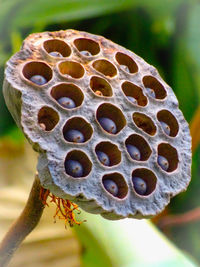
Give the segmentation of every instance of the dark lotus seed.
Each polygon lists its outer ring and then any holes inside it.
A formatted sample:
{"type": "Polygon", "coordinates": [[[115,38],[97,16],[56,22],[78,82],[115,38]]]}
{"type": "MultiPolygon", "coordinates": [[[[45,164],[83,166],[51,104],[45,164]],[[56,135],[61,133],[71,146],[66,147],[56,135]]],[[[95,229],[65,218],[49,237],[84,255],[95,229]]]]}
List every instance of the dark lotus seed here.
{"type": "Polygon", "coordinates": [[[126,145],[128,146],[126,146],[129,153],[132,159],[133,157],[134,160],[138,160],[138,162],[141,158],[141,154],[139,149],[135,146],[128,144],[126,145]]]}
{"type": "Polygon", "coordinates": [[[107,154],[101,151],[96,151],[97,156],[99,160],[103,165],[108,166],[110,165],[110,160],[107,154]]]}
{"type": "Polygon", "coordinates": [[[117,184],[113,181],[109,179],[107,179],[103,181],[103,184],[106,190],[114,196],[117,196],[118,194],[118,188],[117,184]]]}
{"type": "Polygon", "coordinates": [[[104,130],[110,133],[115,134],[117,132],[117,128],[115,122],[112,120],[108,118],[102,117],[103,118],[99,118],[99,122],[104,130]]]}
{"type": "Polygon", "coordinates": [[[120,65],[120,66],[122,69],[122,70],[127,72],[130,73],[130,71],[128,67],[129,66],[124,65],[120,65]]]}
{"type": "Polygon", "coordinates": [[[57,100],[60,105],[66,108],[71,109],[76,107],[76,104],[75,103],[71,98],[67,97],[62,97],[57,100]]]}
{"type": "Polygon", "coordinates": [[[136,99],[134,97],[128,96],[127,97],[129,100],[130,101],[134,104],[138,104],[136,99]]]}
{"type": "Polygon", "coordinates": [[[48,54],[54,57],[63,57],[61,53],[56,51],[53,51],[48,54]]]}
{"type": "Polygon", "coordinates": [[[34,75],[30,78],[30,82],[31,81],[36,84],[39,85],[45,85],[43,84],[47,83],[47,81],[43,76],[39,75],[34,75]]]}
{"type": "Polygon", "coordinates": [[[92,56],[92,54],[88,51],[82,50],[84,51],[79,52],[84,56],[92,56]]]}
{"type": "Polygon", "coordinates": [[[65,163],[65,167],[66,173],[70,175],[70,176],[77,177],[82,177],[83,175],[83,166],[80,164],[81,163],[75,160],[67,160],[65,163]]]}
{"type": "Polygon", "coordinates": [[[150,96],[153,98],[157,98],[156,97],[155,91],[151,88],[146,88],[147,92],[149,95],[150,96]]]}
{"type": "Polygon", "coordinates": [[[170,128],[168,124],[162,121],[160,121],[161,126],[164,132],[168,135],[170,135],[170,128]]]}
{"type": "Polygon", "coordinates": [[[169,167],[169,163],[167,159],[165,157],[158,155],[158,157],[157,161],[160,166],[163,170],[167,171],[169,167]]]}
{"type": "Polygon", "coordinates": [[[84,135],[78,130],[70,129],[72,130],[67,131],[64,135],[65,139],[70,142],[79,143],[83,143],[85,140],[84,135]]]}
{"type": "Polygon", "coordinates": [[[133,177],[132,179],[135,191],[139,194],[141,195],[145,195],[147,190],[147,186],[146,182],[141,178],[139,177],[133,177]]]}

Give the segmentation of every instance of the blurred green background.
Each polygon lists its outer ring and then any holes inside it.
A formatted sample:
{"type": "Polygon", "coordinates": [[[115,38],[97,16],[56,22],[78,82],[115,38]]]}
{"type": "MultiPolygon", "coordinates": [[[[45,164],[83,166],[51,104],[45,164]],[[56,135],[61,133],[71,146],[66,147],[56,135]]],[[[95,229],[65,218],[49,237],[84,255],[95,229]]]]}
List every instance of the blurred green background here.
{"type": "MultiPolygon", "coordinates": [[[[2,88],[4,65],[7,59],[14,53],[19,50],[23,39],[29,34],[33,32],[48,31],[54,31],[62,29],[73,29],[86,31],[92,33],[101,35],[131,50],[156,67],[164,80],[172,87],[180,103],[180,108],[188,122],[199,125],[194,133],[198,143],[198,137],[200,129],[200,122],[198,115],[195,115],[199,106],[200,100],[200,5],[199,1],[191,0],[167,0],[163,1],[155,0],[98,0],[59,0],[55,1],[49,0],[37,0],[33,1],[21,0],[0,0],[0,83],[2,88]]],[[[177,214],[185,212],[200,206],[200,148],[197,144],[194,149],[192,173],[192,181],[187,191],[174,198],[171,202],[165,214],[177,214]]],[[[200,263],[200,219],[195,222],[190,222],[186,224],[170,227],[164,232],[177,246],[190,254],[200,263]]],[[[20,140],[22,136],[16,127],[5,105],[1,89],[0,92],[0,136],[10,136],[15,140],[20,140]]]]}

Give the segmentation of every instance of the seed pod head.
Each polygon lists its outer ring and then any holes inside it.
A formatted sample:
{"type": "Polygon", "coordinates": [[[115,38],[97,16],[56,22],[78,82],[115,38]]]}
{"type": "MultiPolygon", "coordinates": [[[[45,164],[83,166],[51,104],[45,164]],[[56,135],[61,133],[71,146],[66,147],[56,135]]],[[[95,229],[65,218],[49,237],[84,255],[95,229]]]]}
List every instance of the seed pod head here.
{"type": "Polygon", "coordinates": [[[98,213],[109,219],[118,219],[127,217],[142,218],[148,218],[161,212],[173,196],[185,190],[190,180],[191,158],[191,140],[188,125],[178,107],[178,102],[172,90],[162,79],[155,68],[130,51],[102,37],[83,32],[72,30],[65,31],[37,33],[29,36],[24,42],[20,51],[13,56],[7,63],[3,90],[7,105],[17,124],[22,130],[34,149],[39,152],[38,169],[39,177],[44,188],[48,189],[56,196],[71,200],[84,209],[92,213],[98,213]],[[109,158],[109,164],[104,163],[102,154],[109,158]]]}

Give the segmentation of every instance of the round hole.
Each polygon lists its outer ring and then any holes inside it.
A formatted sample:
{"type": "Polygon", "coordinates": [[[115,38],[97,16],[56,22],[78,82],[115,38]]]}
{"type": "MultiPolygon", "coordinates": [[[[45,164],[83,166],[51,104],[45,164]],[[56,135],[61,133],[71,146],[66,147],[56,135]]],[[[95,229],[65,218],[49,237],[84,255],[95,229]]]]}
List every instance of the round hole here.
{"type": "Polygon", "coordinates": [[[140,106],[146,106],[147,104],[147,99],[145,95],[143,93],[141,88],[130,82],[127,81],[122,84],[122,89],[127,98],[131,103],[136,104],[140,106]]]}
{"type": "Polygon", "coordinates": [[[57,57],[66,57],[70,56],[71,52],[71,49],[68,44],[61,40],[57,39],[53,39],[49,40],[46,40],[43,44],[43,46],[46,52],[52,56],[57,57]],[[54,54],[52,53],[55,52],[54,54]]]}
{"type": "Polygon", "coordinates": [[[149,145],[145,139],[141,136],[136,134],[132,134],[126,139],[125,143],[127,151],[132,159],[134,160],[143,161],[147,161],[150,156],[152,152],[152,151],[149,145]]]}
{"type": "Polygon", "coordinates": [[[167,110],[162,110],[157,113],[157,117],[160,122],[162,128],[164,132],[165,133],[170,136],[175,137],[177,134],[179,130],[179,126],[177,121],[173,114],[167,110]]]}
{"type": "Polygon", "coordinates": [[[93,56],[99,53],[100,52],[100,48],[99,44],[95,41],[90,39],[84,38],[79,38],[74,41],[74,43],[76,47],[79,51],[80,52],[86,52],[86,51],[90,53],[84,53],[86,54],[80,53],[87,56],[91,56],[91,55],[93,56]]]}
{"type": "Polygon", "coordinates": [[[158,150],[157,148],[158,156],[158,165],[164,170],[168,172],[171,172],[177,169],[179,160],[177,151],[174,147],[167,143],[162,143],[158,145],[158,150]],[[168,167],[167,169],[162,166],[162,162],[165,163],[166,160],[168,161],[168,167]],[[159,161],[159,156],[161,156],[164,158],[160,158],[163,160],[161,161],[159,161]],[[164,159],[165,161],[163,161],[164,159]]]}
{"type": "Polygon", "coordinates": [[[134,113],[133,114],[133,120],[137,127],[138,127],[148,134],[152,136],[155,135],[156,131],[156,127],[153,122],[149,117],[142,113],[136,112],[134,113]]]}
{"type": "Polygon", "coordinates": [[[110,97],[113,95],[111,86],[110,85],[106,80],[97,76],[93,76],[90,80],[90,87],[95,94],[99,96],[110,97]]]}
{"type": "Polygon", "coordinates": [[[119,52],[117,52],[115,57],[116,57],[117,62],[120,64],[122,69],[129,73],[134,73],[138,72],[138,67],[134,60],[129,56],[123,53],[119,52]]]}
{"type": "Polygon", "coordinates": [[[91,126],[86,120],[81,117],[73,117],[67,121],[63,129],[63,134],[66,141],[78,144],[79,143],[84,143],[88,141],[92,136],[93,132],[93,130],[91,126]]]}
{"type": "Polygon", "coordinates": [[[92,168],[92,163],[86,154],[80,150],[71,150],[67,155],[65,159],[65,163],[64,163],[66,174],[74,178],[78,178],[85,177],[91,172],[92,168]]]}
{"type": "Polygon", "coordinates": [[[115,172],[113,173],[107,174],[103,176],[102,181],[104,189],[111,195],[115,197],[120,199],[124,199],[127,196],[128,192],[128,187],[126,182],[124,178],[120,173],[115,172]]]}
{"type": "Polygon", "coordinates": [[[143,83],[146,88],[147,92],[147,94],[154,98],[159,99],[163,99],[167,96],[166,91],[163,86],[157,79],[152,76],[145,76],[143,79],[143,83]]]}
{"type": "Polygon", "coordinates": [[[23,68],[22,72],[25,78],[27,79],[34,84],[38,86],[44,85],[52,79],[52,69],[46,63],[38,61],[32,61],[27,63],[26,63],[23,68]]]}
{"type": "Polygon", "coordinates": [[[125,126],[126,124],[126,120],[121,110],[115,106],[109,103],[104,103],[99,106],[97,110],[96,115],[97,120],[102,128],[103,129],[108,133],[111,134],[116,134],[120,132],[125,126]]]}
{"type": "Polygon", "coordinates": [[[41,108],[38,113],[38,123],[41,128],[46,131],[50,131],[54,129],[54,128],[57,124],[59,120],[59,116],[57,112],[53,109],[47,106],[45,106],[41,108]]]}
{"type": "Polygon", "coordinates": [[[96,70],[104,75],[109,77],[113,77],[117,74],[117,70],[113,64],[109,61],[104,59],[102,59],[94,61],[92,65],[96,70]]]}
{"type": "Polygon", "coordinates": [[[81,64],[74,61],[66,61],[59,63],[59,70],[62,75],[68,75],[72,77],[73,78],[81,78],[84,74],[84,69],[81,64]]]}
{"type": "Polygon", "coordinates": [[[99,143],[95,148],[95,151],[98,159],[102,165],[108,166],[110,167],[119,164],[121,161],[121,152],[118,147],[118,146],[110,142],[107,141],[99,143]],[[100,153],[103,152],[104,154],[100,153]]]}
{"type": "Polygon", "coordinates": [[[58,102],[58,104],[65,108],[69,109],[78,107],[82,104],[84,97],[84,96],[82,92],[79,87],[73,84],[64,83],[60,83],[52,88],[51,93],[52,97],[58,102]],[[74,104],[70,106],[71,105],[68,105],[63,101],[61,100],[66,98],[70,99],[72,100],[74,104]]]}
{"type": "Polygon", "coordinates": [[[155,175],[151,170],[144,168],[137,168],[139,169],[135,169],[132,173],[132,182],[133,188],[136,193],[141,196],[147,196],[149,195],[155,190],[157,182],[157,179],[155,175]],[[144,188],[145,186],[145,190],[144,188]]]}

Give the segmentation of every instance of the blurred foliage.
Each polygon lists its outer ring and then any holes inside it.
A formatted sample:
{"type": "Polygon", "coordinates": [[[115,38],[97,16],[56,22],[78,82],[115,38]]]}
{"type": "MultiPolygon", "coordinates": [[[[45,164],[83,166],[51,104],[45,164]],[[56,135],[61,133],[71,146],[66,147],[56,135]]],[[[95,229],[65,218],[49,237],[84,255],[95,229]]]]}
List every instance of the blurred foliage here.
{"type": "MultiPolygon", "coordinates": [[[[72,28],[102,35],[123,46],[133,51],[144,59],[149,63],[157,67],[161,75],[174,90],[179,100],[180,107],[189,123],[192,119],[195,112],[199,106],[200,100],[200,17],[200,4],[198,0],[163,0],[165,1],[153,0],[62,0],[55,1],[49,0],[37,0],[33,1],[19,0],[0,0],[0,85],[3,81],[3,70],[5,62],[11,55],[19,49],[22,41],[29,33],[48,30],[53,31],[63,29],[72,28]]],[[[192,181],[187,191],[174,198],[169,207],[169,212],[174,213],[180,213],[196,207],[200,205],[200,182],[199,178],[200,172],[200,148],[198,147],[195,152],[193,158],[192,181]]],[[[177,245],[191,253],[200,263],[200,248],[199,244],[200,236],[199,230],[200,222],[196,222],[184,226],[176,227],[170,230],[168,234],[177,245]]],[[[12,131],[15,125],[5,106],[1,90],[0,93],[0,135],[11,134],[14,141],[18,135],[16,130],[12,131]]],[[[193,134],[196,134],[199,130],[197,127],[193,134]]],[[[196,120],[199,121],[198,115],[196,120]]]]}

